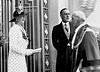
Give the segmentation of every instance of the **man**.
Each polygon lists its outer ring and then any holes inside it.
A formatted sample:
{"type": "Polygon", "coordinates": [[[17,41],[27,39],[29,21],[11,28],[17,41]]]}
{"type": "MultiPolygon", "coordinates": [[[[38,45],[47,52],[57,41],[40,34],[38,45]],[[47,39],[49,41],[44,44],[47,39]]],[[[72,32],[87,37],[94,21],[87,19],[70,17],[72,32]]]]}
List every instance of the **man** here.
{"type": "Polygon", "coordinates": [[[72,31],[73,33],[72,29],[73,31],[72,27],[72,23],[71,25],[69,21],[70,19],[70,13],[68,9],[67,8],[63,8],[60,12],[60,14],[62,21],[61,23],[55,26],[54,27],[52,33],[52,39],[53,45],[57,51],[57,55],[56,68],[56,72],[71,72],[71,61],[70,57],[71,53],[70,43],[72,39],[72,31]]]}
{"type": "Polygon", "coordinates": [[[76,51],[76,53],[74,53],[75,57],[74,58],[75,62],[73,62],[74,64],[73,63],[74,67],[73,72],[79,72],[79,70],[82,72],[100,72],[100,53],[99,46],[97,40],[96,36],[95,38],[95,33],[89,25],[84,23],[84,22],[86,18],[85,19],[85,14],[81,11],[75,11],[74,13],[73,11],[72,18],[72,22],[76,22],[74,23],[76,28],[75,33],[73,37],[72,44],[72,49],[76,51]]]}

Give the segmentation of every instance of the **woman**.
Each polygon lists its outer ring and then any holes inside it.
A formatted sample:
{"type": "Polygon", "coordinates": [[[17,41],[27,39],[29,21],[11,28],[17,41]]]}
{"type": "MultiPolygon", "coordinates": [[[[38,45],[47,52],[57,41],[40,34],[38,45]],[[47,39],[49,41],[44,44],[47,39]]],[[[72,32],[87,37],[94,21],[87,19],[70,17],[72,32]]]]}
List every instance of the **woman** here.
{"type": "Polygon", "coordinates": [[[25,55],[30,55],[36,53],[41,52],[41,48],[35,49],[36,50],[31,49],[27,49],[28,43],[28,39],[26,33],[26,32],[22,26],[24,24],[25,18],[25,16],[28,14],[24,14],[24,12],[17,9],[14,13],[13,16],[15,17],[9,22],[15,22],[15,26],[14,24],[13,26],[10,30],[9,35],[9,43],[10,49],[9,50],[8,65],[8,72],[27,72],[27,68],[25,59],[25,55]]]}

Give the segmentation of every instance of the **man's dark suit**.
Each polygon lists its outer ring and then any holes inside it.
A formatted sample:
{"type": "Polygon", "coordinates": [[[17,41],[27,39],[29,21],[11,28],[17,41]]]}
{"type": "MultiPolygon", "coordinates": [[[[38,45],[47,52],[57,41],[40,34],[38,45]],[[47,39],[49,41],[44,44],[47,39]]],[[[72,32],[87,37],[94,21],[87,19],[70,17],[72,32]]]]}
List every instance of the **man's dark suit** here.
{"type": "Polygon", "coordinates": [[[70,57],[71,53],[71,49],[67,44],[71,42],[74,30],[73,32],[73,28],[71,23],[70,25],[70,31],[71,35],[70,33],[70,39],[68,40],[67,36],[66,36],[63,28],[63,24],[61,23],[58,25],[54,26],[52,33],[52,39],[53,45],[57,51],[57,57],[56,68],[56,72],[71,72],[71,58],[70,57]]]}

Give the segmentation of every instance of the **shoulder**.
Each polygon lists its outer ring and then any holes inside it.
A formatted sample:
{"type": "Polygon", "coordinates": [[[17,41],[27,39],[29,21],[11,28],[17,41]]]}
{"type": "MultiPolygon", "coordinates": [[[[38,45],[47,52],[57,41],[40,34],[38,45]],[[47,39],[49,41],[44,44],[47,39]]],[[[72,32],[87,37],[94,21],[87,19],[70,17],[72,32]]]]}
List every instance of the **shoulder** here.
{"type": "Polygon", "coordinates": [[[96,37],[95,32],[91,29],[88,28],[86,31],[84,38],[87,42],[88,41],[96,39],[96,37]]]}
{"type": "Polygon", "coordinates": [[[61,25],[61,23],[56,25],[55,24],[54,28],[62,26],[61,25]]]}
{"type": "Polygon", "coordinates": [[[61,23],[56,25],[52,28],[54,29],[58,29],[61,28],[62,24],[61,23]]]}
{"type": "Polygon", "coordinates": [[[15,30],[21,28],[17,25],[13,25],[10,29],[11,30],[15,30]]]}
{"type": "Polygon", "coordinates": [[[95,31],[90,28],[87,28],[86,31],[89,32],[87,31],[93,32],[95,31]]]}
{"type": "Polygon", "coordinates": [[[20,27],[17,25],[15,25],[11,27],[9,33],[10,34],[14,34],[22,32],[20,31],[20,27]]]}
{"type": "Polygon", "coordinates": [[[94,35],[95,37],[95,31],[93,29],[89,28],[86,29],[86,34],[89,35],[94,35]]]}
{"type": "Polygon", "coordinates": [[[87,39],[91,37],[90,36],[94,35],[93,32],[89,31],[86,31],[85,35],[85,39],[86,37],[87,39]]]}

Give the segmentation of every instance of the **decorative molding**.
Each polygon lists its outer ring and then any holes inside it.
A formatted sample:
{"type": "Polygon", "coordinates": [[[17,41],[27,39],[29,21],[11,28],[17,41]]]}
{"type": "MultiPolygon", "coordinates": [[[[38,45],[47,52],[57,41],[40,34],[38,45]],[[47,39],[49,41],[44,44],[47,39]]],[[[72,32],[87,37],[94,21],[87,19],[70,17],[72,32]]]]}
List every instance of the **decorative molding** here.
{"type": "Polygon", "coordinates": [[[48,52],[48,48],[49,50],[48,44],[45,44],[45,48],[48,52]]]}
{"type": "Polygon", "coordinates": [[[47,5],[48,1],[46,0],[44,0],[44,4],[47,5]]]}
{"type": "Polygon", "coordinates": [[[34,0],[30,0],[28,1],[32,1],[34,0]]]}
{"type": "Polygon", "coordinates": [[[83,0],[82,3],[81,7],[86,7],[88,3],[88,0],[83,0]]]}
{"type": "Polygon", "coordinates": [[[48,0],[43,0],[43,6],[48,9],[48,0]]]}
{"type": "Polygon", "coordinates": [[[46,21],[48,18],[47,14],[45,12],[44,17],[46,21]]]}
{"type": "Polygon", "coordinates": [[[30,6],[31,8],[33,1],[34,0],[24,0],[24,6],[30,6]]]}
{"type": "Polygon", "coordinates": [[[49,65],[49,61],[50,60],[46,59],[46,63],[45,61],[47,68],[49,65]]]}
{"type": "Polygon", "coordinates": [[[50,55],[49,51],[50,53],[49,49],[50,51],[49,47],[50,49],[49,44],[49,23],[48,19],[49,21],[48,17],[49,19],[48,13],[48,9],[49,11],[48,6],[48,0],[43,0],[43,20],[44,18],[43,23],[44,27],[43,25],[44,29],[44,42],[45,46],[44,44],[45,52],[44,51],[45,55],[44,53],[45,62],[45,66],[44,69],[45,67],[44,71],[46,72],[50,72],[50,55]]]}
{"type": "Polygon", "coordinates": [[[87,9],[88,10],[89,9],[90,10],[94,8],[95,2],[97,0],[82,0],[82,2],[81,7],[87,9]]]}
{"type": "Polygon", "coordinates": [[[46,36],[49,34],[48,31],[47,27],[44,32],[45,32],[46,36]]]}

